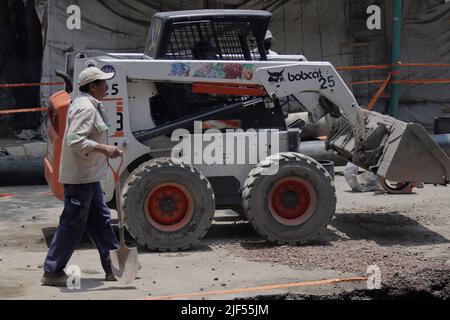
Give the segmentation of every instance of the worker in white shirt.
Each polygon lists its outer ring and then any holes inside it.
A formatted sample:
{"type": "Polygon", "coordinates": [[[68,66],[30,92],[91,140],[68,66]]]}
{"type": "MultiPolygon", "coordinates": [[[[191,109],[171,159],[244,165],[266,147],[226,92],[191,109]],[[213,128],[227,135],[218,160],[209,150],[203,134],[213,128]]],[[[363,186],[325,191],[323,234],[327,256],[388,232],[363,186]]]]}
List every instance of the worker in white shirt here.
{"type": "Polygon", "coordinates": [[[80,95],[74,99],[69,108],[61,156],[60,174],[59,179],[64,185],[64,209],[60,218],[60,222],[49,249],[44,265],[44,273],[42,280],[43,285],[60,286],[66,286],[68,278],[64,270],[85,230],[94,242],[100,254],[101,263],[106,275],[104,280],[111,281],[116,280],[112,271],[111,264],[110,251],[118,248],[119,244],[110,223],[111,215],[103,196],[100,181],[105,180],[108,172],[107,158],[113,159],[121,156],[122,152],[117,147],[108,145],[107,141],[108,131],[108,122],[105,109],[100,101],[107,95],[108,86],[106,80],[112,79],[115,73],[105,73],[95,67],[91,67],[82,71],[79,76],[80,95]]]}

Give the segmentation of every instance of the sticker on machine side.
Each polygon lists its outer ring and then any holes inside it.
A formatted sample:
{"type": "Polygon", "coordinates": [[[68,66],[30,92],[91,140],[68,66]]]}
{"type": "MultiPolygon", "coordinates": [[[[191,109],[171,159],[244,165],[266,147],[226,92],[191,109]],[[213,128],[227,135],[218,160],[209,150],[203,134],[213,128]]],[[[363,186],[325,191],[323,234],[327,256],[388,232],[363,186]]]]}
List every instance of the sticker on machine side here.
{"type": "Polygon", "coordinates": [[[226,63],[208,63],[203,65],[193,73],[193,77],[200,78],[228,79],[232,80],[236,79],[245,80],[249,80],[253,79],[253,70],[254,64],[226,63]]]}
{"type": "Polygon", "coordinates": [[[171,66],[171,70],[169,74],[169,76],[175,76],[188,77],[190,73],[191,67],[191,63],[172,63],[171,66]]]}
{"type": "Polygon", "coordinates": [[[222,79],[228,79],[232,80],[236,79],[245,80],[252,80],[254,73],[254,64],[226,63],[207,63],[203,64],[198,68],[194,71],[191,63],[172,63],[170,66],[169,76],[174,76],[187,77],[191,76],[197,78],[222,79]]]}

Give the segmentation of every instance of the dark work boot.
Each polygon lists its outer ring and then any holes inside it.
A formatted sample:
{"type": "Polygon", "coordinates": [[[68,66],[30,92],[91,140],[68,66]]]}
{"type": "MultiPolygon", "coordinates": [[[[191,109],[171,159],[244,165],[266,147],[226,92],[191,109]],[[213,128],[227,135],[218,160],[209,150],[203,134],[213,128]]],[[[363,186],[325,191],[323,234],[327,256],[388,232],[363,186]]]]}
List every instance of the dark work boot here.
{"type": "Polygon", "coordinates": [[[117,281],[117,280],[113,273],[112,272],[108,272],[107,274],[106,272],[105,281],[117,281]]]}
{"type": "Polygon", "coordinates": [[[44,285],[51,286],[63,287],[67,287],[67,283],[68,277],[66,274],[55,274],[47,272],[44,272],[44,274],[41,279],[41,283],[44,285]]]}

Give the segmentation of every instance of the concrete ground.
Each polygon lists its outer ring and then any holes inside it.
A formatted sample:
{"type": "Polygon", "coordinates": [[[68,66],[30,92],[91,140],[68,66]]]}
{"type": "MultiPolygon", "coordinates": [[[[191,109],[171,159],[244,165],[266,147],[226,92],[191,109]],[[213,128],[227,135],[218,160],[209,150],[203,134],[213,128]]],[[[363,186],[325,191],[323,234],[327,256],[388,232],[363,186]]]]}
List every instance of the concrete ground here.
{"type": "MultiPolygon", "coordinates": [[[[87,238],[82,242],[68,265],[77,265],[82,269],[81,289],[77,290],[41,286],[42,266],[51,237],[57,225],[63,204],[50,195],[48,186],[32,186],[0,187],[0,299],[137,299],[169,297],[181,299],[220,299],[278,297],[294,299],[339,297],[350,292],[364,292],[367,287],[367,280],[330,284],[317,283],[313,286],[288,285],[306,281],[367,276],[368,265],[376,265],[380,268],[382,288],[389,288],[395,283],[415,283],[415,287],[425,288],[427,283],[439,278],[440,292],[450,292],[448,279],[433,273],[450,269],[450,188],[428,185],[411,195],[390,195],[373,193],[352,193],[342,176],[338,175],[336,181],[338,204],[336,217],[323,235],[315,242],[309,245],[296,247],[286,246],[275,246],[261,239],[246,222],[241,220],[231,211],[218,211],[211,229],[200,244],[188,251],[172,253],[154,253],[141,250],[139,257],[142,267],[135,281],[127,285],[102,281],[104,276],[97,252],[87,238]],[[241,290],[244,288],[255,288],[250,291],[241,290]],[[261,287],[268,285],[281,285],[273,287],[261,287]]],[[[450,299],[445,295],[439,297],[450,299]]]]}

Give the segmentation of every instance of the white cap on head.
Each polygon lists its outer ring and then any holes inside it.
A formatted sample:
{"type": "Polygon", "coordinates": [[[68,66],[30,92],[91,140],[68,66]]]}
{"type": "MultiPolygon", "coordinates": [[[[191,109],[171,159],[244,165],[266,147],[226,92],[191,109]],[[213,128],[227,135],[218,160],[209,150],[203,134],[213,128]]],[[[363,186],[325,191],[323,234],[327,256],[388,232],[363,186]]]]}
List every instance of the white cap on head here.
{"type": "Polygon", "coordinates": [[[275,40],[275,39],[272,35],[271,31],[269,30],[267,30],[264,40],[268,39],[272,39],[275,40]]]}
{"type": "Polygon", "coordinates": [[[97,80],[109,80],[113,78],[115,74],[116,73],[105,73],[98,68],[96,67],[89,67],[85,69],[79,74],[78,81],[78,85],[81,86],[88,84],[97,80]]]}

